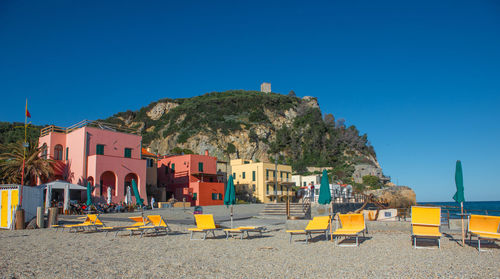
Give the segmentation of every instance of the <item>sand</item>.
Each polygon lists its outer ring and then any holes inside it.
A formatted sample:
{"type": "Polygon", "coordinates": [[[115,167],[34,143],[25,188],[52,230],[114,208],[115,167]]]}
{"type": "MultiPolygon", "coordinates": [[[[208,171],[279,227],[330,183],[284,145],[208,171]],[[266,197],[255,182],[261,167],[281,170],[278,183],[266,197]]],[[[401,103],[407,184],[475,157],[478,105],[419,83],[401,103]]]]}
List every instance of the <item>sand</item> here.
{"type": "MultiPolygon", "coordinates": [[[[311,244],[289,243],[289,235],[285,232],[284,224],[273,225],[269,220],[253,218],[245,221],[255,223],[264,222],[269,230],[264,236],[241,240],[237,238],[226,240],[222,232],[216,233],[217,239],[208,238],[204,241],[190,241],[187,229],[190,225],[172,223],[173,234],[169,235],[139,237],[135,236],[130,237],[124,232],[115,238],[112,234],[98,233],[69,233],[47,229],[16,231],[0,231],[0,278],[335,278],[500,278],[500,247],[495,245],[490,250],[479,253],[474,246],[461,247],[457,240],[458,236],[446,234],[441,241],[441,249],[412,249],[409,232],[370,232],[359,247],[338,247],[318,235],[311,244]]],[[[114,225],[124,223],[114,221],[114,225]]],[[[304,239],[297,235],[296,240],[304,239]]],[[[239,220],[241,225],[245,220],[239,220]]]]}

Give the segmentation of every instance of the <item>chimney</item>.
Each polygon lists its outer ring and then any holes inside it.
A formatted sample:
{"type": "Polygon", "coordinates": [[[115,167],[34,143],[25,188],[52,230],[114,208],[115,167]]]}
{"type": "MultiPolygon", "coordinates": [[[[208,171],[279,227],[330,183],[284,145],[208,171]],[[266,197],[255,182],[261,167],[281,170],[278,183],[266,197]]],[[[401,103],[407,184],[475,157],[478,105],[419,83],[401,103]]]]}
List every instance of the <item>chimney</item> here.
{"type": "Polygon", "coordinates": [[[205,156],[209,156],[209,152],[208,149],[205,149],[205,156]]]}

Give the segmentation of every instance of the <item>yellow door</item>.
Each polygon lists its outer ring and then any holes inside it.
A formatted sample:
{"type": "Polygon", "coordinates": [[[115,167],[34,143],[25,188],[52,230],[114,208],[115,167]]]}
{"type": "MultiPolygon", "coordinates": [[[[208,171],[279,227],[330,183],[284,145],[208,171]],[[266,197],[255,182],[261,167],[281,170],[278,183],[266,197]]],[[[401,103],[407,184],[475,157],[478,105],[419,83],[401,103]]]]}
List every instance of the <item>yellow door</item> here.
{"type": "Polygon", "coordinates": [[[1,198],[0,196],[1,201],[0,206],[1,206],[0,213],[0,227],[4,228],[8,228],[8,208],[9,210],[8,190],[2,190],[1,193],[1,198]]]}

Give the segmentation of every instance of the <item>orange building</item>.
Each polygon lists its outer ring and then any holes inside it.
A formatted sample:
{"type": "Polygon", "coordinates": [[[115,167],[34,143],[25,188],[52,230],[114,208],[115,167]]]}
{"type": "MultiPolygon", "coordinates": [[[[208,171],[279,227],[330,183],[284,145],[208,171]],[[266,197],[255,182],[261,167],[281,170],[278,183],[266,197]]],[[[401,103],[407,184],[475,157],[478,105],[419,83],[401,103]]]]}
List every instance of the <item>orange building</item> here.
{"type": "Polygon", "coordinates": [[[167,192],[167,199],[173,197],[181,202],[184,199],[193,206],[223,205],[224,186],[223,179],[217,175],[217,158],[208,155],[207,150],[204,155],[199,155],[193,154],[165,156],[158,161],[158,187],[165,187],[167,192]]]}

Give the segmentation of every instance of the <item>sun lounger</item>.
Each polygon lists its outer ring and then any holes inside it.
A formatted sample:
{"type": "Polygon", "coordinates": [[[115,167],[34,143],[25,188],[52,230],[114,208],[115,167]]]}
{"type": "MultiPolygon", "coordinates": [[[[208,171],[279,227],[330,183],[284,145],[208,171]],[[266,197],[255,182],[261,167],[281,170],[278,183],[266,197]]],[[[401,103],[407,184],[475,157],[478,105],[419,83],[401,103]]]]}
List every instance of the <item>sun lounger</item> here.
{"type": "Polygon", "coordinates": [[[486,249],[481,249],[481,240],[492,241],[496,241],[500,240],[500,217],[496,216],[478,215],[470,215],[469,218],[468,229],[467,231],[470,235],[470,239],[472,242],[472,236],[476,236],[478,240],[478,251],[480,252],[486,249]]]}
{"type": "Polygon", "coordinates": [[[258,232],[262,237],[262,233],[265,229],[264,227],[246,226],[241,226],[237,228],[228,229],[224,229],[224,231],[226,235],[226,240],[228,239],[230,234],[240,234],[240,239],[243,239],[243,237],[245,233],[247,234],[247,238],[249,238],[249,232],[258,232]]]}
{"type": "Polygon", "coordinates": [[[134,224],[124,226],[106,227],[100,227],[99,230],[100,231],[106,232],[106,237],[109,232],[115,231],[115,237],[117,236],[118,232],[123,231],[129,228],[132,228],[139,227],[147,225],[150,221],[148,218],[140,216],[136,216],[138,217],[127,217],[136,223],[132,223],[134,224]]]}
{"type": "Polygon", "coordinates": [[[336,246],[359,246],[359,242],[358,239],[361,232],[364,238],[366,228],[363,214],[339,214],[339,220],[342,228],[338,228],[333,234],[335,237],[335,242],[336,246]],[[356,239],[356,243],[351,245],[352,244],[339,244],[338,241],[339,237],[353,237],[356,239]]]}
{"type": "Polygon", "coordinates": [[[140,231],[141,233],[141,237],[148,231],[153,231],[157,236],[160,232],[164,232],[167,234],[171,231],[164,219],[163,219],[161,215],[151,215],[146,217],[149,221],[149,224],[144,226],[133,227],[125,229],[130,231],[130,235],[132,235],[134,231],[140,231]]]}
{"type": "Polygon", "coordinates": [[[60,227],[63,231],[66,228],[68,228],[70,233],[73,228],[75,231],[79,231],[79,230],[83,231],[86,229],[90,230],[93,229],[104,226],[104,225],[101,220],[100,221],[97,214],[89,214],[85,217],[79,217],[79,219],[84,218],[85,218],[84,222],[78,224],[64,225],[57,225],[51,226],[56,228],[56,233],[60,227]]]}
{"type": "Polygon", "coordinates": [[[290,233],[290,242],[291,244],[293,235],[300,234],[305,234],[306,238],[305,242],[306,244],[308,243],[308,239],[311,238],[312,240],[312,234],[315,233],[320,234],[324,233],[325,235],[325,239],[328,240],[328,232],[330,224],[330,216],[318,216],[313,218],[308,224],[304,230],[288,230],[285,232],[290,233]]]}
{"type": "Polygon", "coordinates": [[[204,236],[202,240],[205,240],[208,233],[211,232],[215,239],[215,230],[219,230],[215,224],[215,222],[212,214],[195,214],[195,219],[197,227],[195,228],[191,228],[187,229],[191,232],[190,236],[190,240],[196,240],[192,238],[195,232],[199,232],[204,233],[204,236]]]}
{"type": "Polygon", "coordinates": [[[441,235],[440,231],[441,217],[441,207],[434,207],[412,206],[411,218],[412,232],[412,242],[414,248],[426,248],[424,247],[417,247],[417,238],[426,239],[433,239],[437,240],[438,248],[440,248],[440,241],[441,235]]]}

